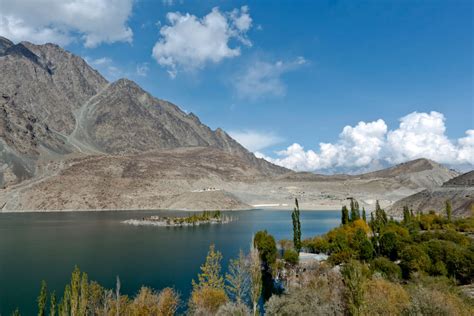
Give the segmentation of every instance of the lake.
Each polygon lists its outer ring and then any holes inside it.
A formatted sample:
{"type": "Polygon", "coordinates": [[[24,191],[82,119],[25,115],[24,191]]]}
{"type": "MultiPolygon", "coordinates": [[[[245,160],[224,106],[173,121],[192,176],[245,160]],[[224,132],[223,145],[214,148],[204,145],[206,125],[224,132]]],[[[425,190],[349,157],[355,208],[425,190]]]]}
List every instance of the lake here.
{"type": "MultiPolygon", "coordinates": [[[[237,217],[236,221],[221,225],[205,225],[197,227],[137,227],[121,223],[124,219],[137,218],[152,215],[187,215],[187,212],[154,211],[110,212],[0,213],[0,315],[9,315],[17,306],[23,315],[36,315],[36,298],[38,294],[41,280],[46,280],[50,289],[62,294],[65,285],[69,280],[74,266],[78,265],[82,271],[87,272],[90,278],[111,289],[115,286],[116,275],[120,276],[122,293],[135,294],[142,284],[158,290],[168,286],[173,287],[181,293],[182,299],[187,300],[191,287],[191,280],[196,277],[200,266],[205,259],[209,245],[215,242],[216,248],[224,254],[223,264],[227,265],[229,259],[237,256],[240,248],[248,252],[253,234],[259,230],[266,229],[278,239],[292,239],[291,211],[256,210],[232,212],[232,216],[237,217]]],[[[332,211],[301,211],[302,238],[319,235],[340,224],[340,213],[332,211]]]]}

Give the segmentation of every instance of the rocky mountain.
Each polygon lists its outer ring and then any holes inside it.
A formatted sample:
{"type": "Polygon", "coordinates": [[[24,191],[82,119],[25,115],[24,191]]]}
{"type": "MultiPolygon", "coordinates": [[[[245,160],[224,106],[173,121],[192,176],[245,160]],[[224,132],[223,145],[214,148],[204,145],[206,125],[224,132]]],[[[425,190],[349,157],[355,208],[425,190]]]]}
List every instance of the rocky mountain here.
{"type": "Polygon", "coordinates": [[[422,158],[403,163],[384,169],[372,172],[356,175],[337,174],[333,175],[325,175],[306,172],[292,173],[287,173],[276,177],[275,180],[324,182],[325,181],[348,181],[365,180],[392,181],[404,187],[414,189],[437,187],[441,185],[445,182],[459,175],[457,171],[449,169],[442,165],[430,160],[422,158]]]}
{"type": "Polygon", "coordinates": [[[194,114],[187,114],[171,103],[153,97],[132,81],[123,79],[110,83],[82,59],[54,44],[36,45],[26,42],[15,44],[7,39],[0,37],[0,139],[0,158],[3,166],[0,175],[0,185],[4,186],[14,184],[35,176],[38,160],[78,153],[87,154],[133,154],[149,151],[185,147],[213,147],[238,156],[268,175],[285,173],[287,170],[257,158],[220,129],[214,131],[200,122],[194,114]]]}
{"type": "Polygon", "coordinates": [[[417,211],[426,212],[433,210],[439,212],[444,211],[445,202],[449,200],[452,204],[453,210],[453,215],[460,217],[472,215],[474,211],[474,170],[453,178],[447,181],[441,186],[434,188],[426,189],[397,201],[389,210],[391,214],[398,215],[402,214],[404,205],[417,211]]]}
{"type": "Polygon", "coordinates": [[[155,98],[130,80],[125,79],[109,82],[82,59],[54,44],[36,45],[26,42],[14,43],[0,36],[0,208],[4,210],[99,209],[154,209],[158,208],[215,209],[245,208],[251,205],[274,205],[284,208],[296,197],[300,197],[302,207],[310,209],[336,209],[346,202],[348,197],[355,197],[369,209],[377,198],[384,205],[390,205],[395,201],[428,188],[437,187],[459,174],[432,161],[421,159],[378,171],[359,175],[322,175],[294,172],[257,158],[221,129],[212,130],[201,122],[196,115],[185,113],[172,103],[155,98]]]}

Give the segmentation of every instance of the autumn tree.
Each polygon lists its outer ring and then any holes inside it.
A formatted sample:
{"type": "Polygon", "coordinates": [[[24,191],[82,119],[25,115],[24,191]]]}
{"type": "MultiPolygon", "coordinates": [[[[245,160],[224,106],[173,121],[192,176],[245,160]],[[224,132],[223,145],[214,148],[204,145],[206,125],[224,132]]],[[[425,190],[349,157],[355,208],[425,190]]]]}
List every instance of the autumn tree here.
{"type": "Polygon", "coordinates": [[[56,316],[57,304],[56,299],[56,295],[54,290],[50,295],[50,311],[49,315],[52,316],[56,316]]]}
{"type": "Polygon", "coordinates": [[[222,254],[218,251],[215,250],[213,243],[210,247],[205,263],[201,267],[201,272],[198,276],[198,281],[192,280],[193,291],[192,291],[189,305],[191,310],[195,313],[215,314],[219,307],[227,302],[228,298],[225,292],[225,284],[223,276],[221,274],[221,266],[222,254]]]}
{"type": "Polygon", "coordinates": [[[46,314],[47,293],[47,286],[46,281],[43,280],[41,283],[40,293],[37,299],[38,307],[38,316],[45,316],[46,314]]]}
{"type": "Polygon", "coordinates": [[[234,299],[238,304],[245,302],[248,296],[250,287],[250,282],[249,265],[247,260],[242,250],[240,250],[238,258],[230,260],[228,271],[226,275],[226,288],[228,292],[230,297],[234,299]]]}
{"type": "Polygon", "coordinates": [[[251,282],[251,289],[250,293],[251,295],[252,307],[253,315],[256,316],[258,311],[257,310],[257,305],[262,293],[262,280],[261,261],[259,253],[257,248],[255,247],[253,242],[252,242],[250,254],[250,260],[249,267],[251,282]]]}

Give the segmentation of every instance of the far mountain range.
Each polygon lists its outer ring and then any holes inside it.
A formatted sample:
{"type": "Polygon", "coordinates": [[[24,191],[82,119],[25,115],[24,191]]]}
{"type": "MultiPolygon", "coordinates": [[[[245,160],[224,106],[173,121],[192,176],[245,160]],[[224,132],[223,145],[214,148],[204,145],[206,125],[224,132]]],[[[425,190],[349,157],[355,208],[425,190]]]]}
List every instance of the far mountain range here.
{"type": "MultiPolygon", "coordinates": [[[[414,194],[421,194],[426,199],[429,190],[436,190],[438,204],[455,195],[454,214],[461,215],[470,211],[474,202],[472,172],[465,175],[462,181],[453,180],[459,173],[429,160],[421,159],[362,175],[319,175],[311,173],[297,173],[256,157],[221,129],[212,130],[201,122],[192,112],[188,114],[172,103],[154,97],[127,78],[109,82],[81,58],[54,44],[35,45],[28,42],[14,43],[0,36],[0,207],[4,210],[162,209],[239,209],[267,207],[289,208],[294,197],[300,198],[302,207],[308,209],[336,209],[353,196],[369,209],[379,200],[397,215],[404,202],[393,203],[414,194]]],[[[430,208],[439,209],[444,205],[417,202],[421,197],[413,196],[404,203],[425,210],[430,208]]]]}

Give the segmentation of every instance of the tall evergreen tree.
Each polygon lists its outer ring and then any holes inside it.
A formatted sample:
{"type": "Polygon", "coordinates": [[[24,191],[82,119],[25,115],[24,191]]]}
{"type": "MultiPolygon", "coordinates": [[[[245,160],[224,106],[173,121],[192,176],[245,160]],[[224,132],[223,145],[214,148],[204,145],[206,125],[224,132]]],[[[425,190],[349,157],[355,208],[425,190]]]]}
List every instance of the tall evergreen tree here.
{"type": "Polygon", "coordinates": [[[356,199],[352,198],[350,198],[351,202],[350,203],[350,221],[352,222],[358,219],[360,219],[360,212],[359,205],[356,199]]]}
{"type": "Polygon", "coordinates": [[[403,222],[404,224],[408,224],[410,221],[411,217],[410,212],[408,206],[404,206],[403,209],[403,222]]]}
{"type": "Polygon", "coordinates": [[[445,208],[448,221],[451,221],[452,213],[452,205],[450,201],[448,200],[446,200],[445,204],[445,208]]]}
{"type": "Polygon", "coordinates": [[[41,285],[40,293],[37,299],[38,307],[38,316],[45,316],[46,314],[47,293],[47,286],[46,281],[42,280],[41,285]]]}
{"type": "Polygon", "coordinates": [[[293,235],[294,247],[298,254],[301,249],[301,232],[300,213],[298,201],[295,197],[295,206],[294,210],[292,214],[293,230],[293,235]]]}
{"type": "Polygon", "coordinates": [[[346,206],[345,205],[342,207],[341,214],[341,221],[342,225],[348,224],[349,222],[349,212],[346,206]]]}
{"type": "Polygon", "coordinates": [[[367,222],[366,213],[365,207],[363,207],[362,212],[362,219],[365,221],[363,222],[367,222]]]}

